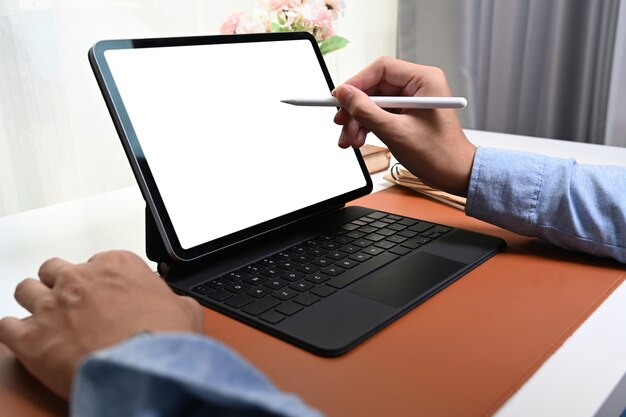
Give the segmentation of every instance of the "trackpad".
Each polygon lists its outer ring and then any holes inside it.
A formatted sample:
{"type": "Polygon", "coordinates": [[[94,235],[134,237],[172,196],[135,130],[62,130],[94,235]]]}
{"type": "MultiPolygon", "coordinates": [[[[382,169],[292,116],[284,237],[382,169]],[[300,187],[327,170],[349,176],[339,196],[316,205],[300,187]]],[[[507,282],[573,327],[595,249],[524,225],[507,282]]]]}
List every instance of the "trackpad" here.
{"type": "Polygon", "coordinates": [[[356,287],[351,292],[383,303],[392,307],[401,307],[415,299],[430,296],[432,291],[446,285],[455,277],[458,272],[465,268],[466,264],[423,252],[418,252],[403,259],[379,273],[373,278],[356,287]]]}

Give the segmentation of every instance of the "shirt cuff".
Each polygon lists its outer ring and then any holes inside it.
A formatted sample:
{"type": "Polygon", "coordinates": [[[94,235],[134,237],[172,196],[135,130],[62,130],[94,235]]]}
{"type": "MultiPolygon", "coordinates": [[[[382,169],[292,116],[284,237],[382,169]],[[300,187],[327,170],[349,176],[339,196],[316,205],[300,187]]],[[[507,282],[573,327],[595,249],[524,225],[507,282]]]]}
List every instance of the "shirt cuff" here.
{"type": "Polygon", "coordinates": [[[534,154],[490,148],[478,147],[475,156],[467,195],[466,214],[526,236],[533,236],[533,230],[536,219],[538,203],[543,181],[545,156],[534,154]]]}

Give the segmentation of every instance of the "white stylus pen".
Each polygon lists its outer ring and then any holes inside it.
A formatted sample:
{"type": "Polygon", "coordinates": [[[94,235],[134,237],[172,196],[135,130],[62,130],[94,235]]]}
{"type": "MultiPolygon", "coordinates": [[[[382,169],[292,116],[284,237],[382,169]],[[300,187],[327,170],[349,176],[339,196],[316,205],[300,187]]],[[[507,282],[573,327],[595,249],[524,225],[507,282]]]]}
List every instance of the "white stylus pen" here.
{"type": "MultiPolygon", "coordinates": [[[[369,96],[372,101],[382,108],[403,108],[426,109],[452,108],[456,109],[465,108],[467,105],[467,99],[463,97],[418,97],[396,96],[369,96]]],[[[324,98],[301,98],[280,100],[284,103],[299,106],[312,106],[335,107],[340,107],[339,103],[335,97],[326,97],[324,98]]]]}

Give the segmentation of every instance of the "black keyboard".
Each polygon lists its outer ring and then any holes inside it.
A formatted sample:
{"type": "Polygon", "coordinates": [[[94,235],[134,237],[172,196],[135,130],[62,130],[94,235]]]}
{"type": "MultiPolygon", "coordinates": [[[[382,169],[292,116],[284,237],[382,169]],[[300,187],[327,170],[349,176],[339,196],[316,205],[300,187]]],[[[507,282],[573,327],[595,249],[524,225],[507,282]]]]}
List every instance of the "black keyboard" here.
{"type": "Polygon", "coordinates": [[[401,257],[449,232],[453,228],[382,212],[373,212],[343,225],[337,229],[307,240],[221,276],[213,278],[192,288],[194,293],[221,303],[272,324],[287,320],[305,308],[349,285],[384,265],[401,257]]]}

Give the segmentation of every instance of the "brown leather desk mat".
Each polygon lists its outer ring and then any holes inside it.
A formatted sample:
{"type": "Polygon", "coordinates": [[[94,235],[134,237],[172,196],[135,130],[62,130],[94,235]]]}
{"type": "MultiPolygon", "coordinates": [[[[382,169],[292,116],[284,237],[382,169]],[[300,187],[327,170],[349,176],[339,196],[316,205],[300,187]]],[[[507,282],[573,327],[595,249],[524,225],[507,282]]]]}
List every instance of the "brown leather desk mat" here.
{"type": "MultiPolygon", "coordinates": [[[[523,384],[624,279],[626,269],[619,263],[559,250],[549,245],[517,235],[468,217],[460,211],[398,187],[393,187],[353,202],[360,205],[500,236],[508,242],[508,248],[342,357],[328,359],[315,356],[213,311],[206,309],[206,333],[224,341],[265,372],[283,389],[300,395],[309,403],[331,416],[479,416],[492,414],[523,384]]],[[[8,415],[62,415],[66,413],[65,404],[29,377],[4,348],[0,345],[0,401],[2,412],[8,415]]]]}

